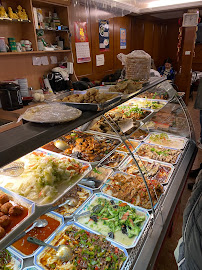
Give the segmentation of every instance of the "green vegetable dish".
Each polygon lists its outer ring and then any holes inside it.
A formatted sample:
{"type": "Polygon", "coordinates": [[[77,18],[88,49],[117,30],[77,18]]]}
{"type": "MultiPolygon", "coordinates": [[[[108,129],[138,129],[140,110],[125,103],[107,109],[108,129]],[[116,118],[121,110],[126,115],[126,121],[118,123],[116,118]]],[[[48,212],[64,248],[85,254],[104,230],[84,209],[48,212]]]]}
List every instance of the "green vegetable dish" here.
{"type": "Polygon", "coordinates": [[[10,252],[6,250],[2,250],[1,252],[0,250],[0,270],[11,270],[14,269],[10,267],[10,265],[12,258],[10,252]]]}
{"type": "Polygon", "coordinates": [[[112,200],[108,200],[104,198],[99,197],[94,200],[92,204],[87,207],[87,211],[91,211],[90,219],[89,216],[80,217],[77,221],[87,227],[113,239],[117,242],[122,244],[127,247],[131,246],[135,241],[135,239],[139,234],[146,218],[143,212],[137,213],[136,209],[131,207],[125,202],[120,202],[116,203],[112,198],[112,200]]]}
{"type": "Polygon", "coordinates": [[[126,256],[122,250],[114,246],[102,236],[96,235],[82,229],[78,227],[73,226],[69,226],[57,235],[51,243],[55,246],[62,244],[70,246],[73,252],[73,257],[69,262],[64,262],[58,259],[55,255],[55,250],[50,248],[46,248],[38,257],[38,262],[44,269],[49,270],[53,269],[56,270],[62,270],[66,269],[73,270],[120,270],[123,264],[126,259],[126,256]]]}

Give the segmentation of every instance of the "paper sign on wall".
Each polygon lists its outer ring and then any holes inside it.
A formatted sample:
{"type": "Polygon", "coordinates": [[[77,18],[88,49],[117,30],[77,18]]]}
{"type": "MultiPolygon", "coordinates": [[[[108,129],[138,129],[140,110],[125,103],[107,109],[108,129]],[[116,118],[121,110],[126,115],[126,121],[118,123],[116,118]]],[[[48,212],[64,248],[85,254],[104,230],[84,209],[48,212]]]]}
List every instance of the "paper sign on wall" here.
{"type": "Polygon", "coordinates": [[[99,20],[99,47],[101,51],[104,51],[109,50],[109,21],[107,20],[99,20]]]}
{"type": "Polygon", "coordinates": [[[51,64],[57,64],[58,63],[57,56],[50,56],[51,64]]]}
{"type": "Polygon", "coordinates": [[[41,60],[42,65],[49,65],[49,61],[47,56],[43,56],[42,55],[41,60]]]}
{"type": "Polygon", "coordinates": [[[122,28],[120,28],[120,49],[126,49],[126,29],[122,28]]]}
{"type": "Polygon", "coordinates": [[[87,23],[85,22],[74,22],[75,40],[76,51],[77,59],[77,63],[91,62],[89,43],[88,40],[87,27],[87,23]]]}
{"type": "Polygon", "coordinates": [[[89,46],[89,42],[79,42],[81,43],[76,43],[76,47],[77,63],[91,62],[89,61],[91,61],[90,52],[89,46]]]}
{"type": "Polygon", "coordinates": [[[32,62],[34,66],[41,66],[42,62],[41,64],[41,57],[37,57],[33,56],[32,58],[32,62]]]}
{"type": "Polygon", "coordinates": [[[104,60],[104,54],[99,54],[101,55],[96,55],[96,66],[100,66],[104,65],[105,58],[104,60]]]}

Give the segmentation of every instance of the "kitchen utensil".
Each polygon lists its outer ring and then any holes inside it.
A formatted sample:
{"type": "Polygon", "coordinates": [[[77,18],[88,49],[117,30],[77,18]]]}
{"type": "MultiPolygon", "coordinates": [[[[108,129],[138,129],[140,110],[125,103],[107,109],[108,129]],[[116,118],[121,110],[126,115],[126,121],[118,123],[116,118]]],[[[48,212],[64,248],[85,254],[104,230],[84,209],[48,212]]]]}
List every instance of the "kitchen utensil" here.
{"type": "Polygon", "coordinates": [[[27,241],[41,246],[46,246],[51,248],[55,250],[56,250],[56,256],[62,261],[67,261],[71,260],[71,259],[73,255],[72,249],[66,245],[53,246],[42,241],[36,238],[32,237],[29,237],[28,236],[27,241]]]}
{"type": "Polygon", "coordinates": [[[100,180],[98,180],[92,177],[87,177],[89,178],[85,178],[80,181],[80,185],[81,184],[94,188],[96,188],[96,183],[98,186],[103,182],[100,180]]]}
{"type": "Polygon", "coordinates": [[[54,141],[54,145],[59,149],[63,151],[67,149],[68,147],[67,141],[66,143],[65,141],[61,139],[58,139],[54,141]]]}
{"type": "Polygon", "coordinates": [[[12,163],[6,166],[1,169],[0,170],[0,174],[3,175],[14,177],[16,177],[20,175],[24,172],[24,163],[22,162],[15,162],[13,163],[12,163]]]}
{"type": "Polygon", "coordinates": [[[47,226],[48,225],[48,221],[45,219],[37,219],[32,225],[31,227],[21,233],[15,238],[14,239],[11,243],[8,244],[11,245],[15,242],[22,238],[24,236],[30,231],[36,227],[39,228],[43,228],[47,226]]]}
{"type": "Polygon", "coordinates": [[[102,205],[95,205],[92,209],[91,211],[87,211],[79,214],[74,215],[74,220],[75,220],[82,216],[91,215],[91,213],[95,213],[95,214],[101,211],[103,207],[102,205]]]}
{"type": "Polygon", "coordinates": [[[67,204],[70,206],[74,207],[78,205],[78,199],[71,197],[69,197],[65,200],[66,201],[58,205],[54,206],[53,206],[50,208],[49,208],[47,212],[53,211],[67,204]]]}

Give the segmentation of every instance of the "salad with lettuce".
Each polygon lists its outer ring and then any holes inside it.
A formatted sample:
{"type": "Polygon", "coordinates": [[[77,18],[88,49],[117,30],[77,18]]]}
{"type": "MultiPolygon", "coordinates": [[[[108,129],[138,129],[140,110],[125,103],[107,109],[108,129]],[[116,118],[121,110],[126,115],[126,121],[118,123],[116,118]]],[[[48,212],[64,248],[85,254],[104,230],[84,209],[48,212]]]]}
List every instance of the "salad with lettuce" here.
{"type": "Polygon", "coordinates": [[[88,211],[91,211],[91,215],[87,217],[81,217],[78,221],[82,224],[115,240],[115,241],[125,245],[129,246],[133,244],[135,239],[141,231],[143,225],[146,218],[144,214],[137,213],[136,209],[131,207],[126,203],[121,201],[117,203],[113,200],[108,200],[104,198],[98,197],[93,203],[89,205],[88,211]]]}

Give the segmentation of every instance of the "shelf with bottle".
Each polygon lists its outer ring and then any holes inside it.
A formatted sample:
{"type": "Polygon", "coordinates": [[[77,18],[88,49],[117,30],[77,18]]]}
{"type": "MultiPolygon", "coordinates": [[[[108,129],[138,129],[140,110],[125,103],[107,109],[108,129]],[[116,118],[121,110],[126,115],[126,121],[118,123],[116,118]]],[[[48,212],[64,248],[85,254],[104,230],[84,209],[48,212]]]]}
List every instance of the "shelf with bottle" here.
{"type": "Polygon", "coordinates": [[[0,56],[8,56],[19,55],[23,55],[38,54],[47,54],[54,53],[52,54],[59,53],[69,53],[72,51],[70,50],[55,50],[51,51],[34,51],[18,52],[3,52],[1,53],[0,51],[0,56]]]}

